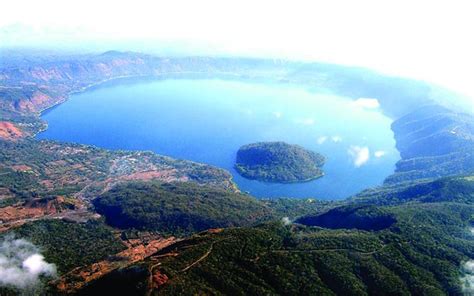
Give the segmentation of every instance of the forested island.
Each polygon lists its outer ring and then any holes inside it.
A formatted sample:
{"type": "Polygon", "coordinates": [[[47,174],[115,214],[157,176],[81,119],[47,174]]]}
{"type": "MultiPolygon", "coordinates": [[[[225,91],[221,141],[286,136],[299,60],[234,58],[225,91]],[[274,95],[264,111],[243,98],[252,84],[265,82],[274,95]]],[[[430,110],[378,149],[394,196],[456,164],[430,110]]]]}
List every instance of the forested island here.
{"type": "Polygon", "coordinates": [[[325,157],[318,153],[304,149],[303,147],[282,142],[261,142],[242,146],[237,153],[235,168],[239,174],[246,178],[267,182],[278,183],[288,183],[307,182],[322,177],[324,174],[321,168],[325,162],[325,157]]]}

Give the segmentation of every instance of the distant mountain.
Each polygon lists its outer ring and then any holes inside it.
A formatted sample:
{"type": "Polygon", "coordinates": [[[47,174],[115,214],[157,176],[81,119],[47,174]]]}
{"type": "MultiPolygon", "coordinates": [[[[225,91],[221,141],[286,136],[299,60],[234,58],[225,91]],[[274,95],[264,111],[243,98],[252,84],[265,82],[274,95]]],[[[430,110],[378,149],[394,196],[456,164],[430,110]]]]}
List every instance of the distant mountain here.
{"type": "MultiPolygon", "coordinates": [[[[108,80],[123,77],[140,77],[144,76],[163,77],[225,77],[229,79],[243,79],[262,80],[303,85],[310,88],[319,88],[357,99],[361,97],[376,97],[386,113],[393,117],[399,117],[415,109],[419,106],[433,102],[434,95],[442,91],[436,87],[423,82],[383,75],[367,69],[326,64],[245,58],[185,57],[161,57],[131,52],[108,51],[102,54],[72,55],[54,53],[50,54],[39,53],[23,56],[17,52],[3,55],[0,65],[0,81],[2,85],[0,96],[0,109],[18,113],[22,116],[40,111],[65,99],[71,92],[80,91],[89,86],[108,80]],[[25,88],[30,94],[25,96],[25,88]]],[[[11,119],[16,118],[10,114],[11,119]]]]}

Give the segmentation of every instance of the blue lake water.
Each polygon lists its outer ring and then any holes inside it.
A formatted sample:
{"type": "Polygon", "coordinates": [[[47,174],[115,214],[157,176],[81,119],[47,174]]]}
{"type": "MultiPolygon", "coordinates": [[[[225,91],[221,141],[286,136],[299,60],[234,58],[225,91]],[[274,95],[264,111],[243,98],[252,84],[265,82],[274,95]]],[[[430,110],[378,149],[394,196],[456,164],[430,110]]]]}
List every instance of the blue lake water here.
{"type": "Polygon", "coordinates": [[[108,83],[71,96],[68,101],[44,113],[42,118],[49,123],[49,128],[36,137],[43,139],[49,139],[90,144],[109,149],[150,150],[176,158],[185,159],[211,164],[228,170],[232,173],[239,188],[258,197],[314,197],[322,199],[338,199],[350,196],[365,188],[381,184],[385,177],[392,173],[399,156],[390,126],[391,120],[376,109],[368,109],[353,104],[353,99],[324,93],[311,92],[301,87],[280,84],[243,82],[212,79],[201,80],[171,79],[167,80],[143,80],[119,83],[108,83]],[[242,145],[260,141],[283,141],[322,153],[328,158],[324,168],[325,176],[312,182],[296,184],[271,184],[248,180],[239,176],[233,168],[236,152],[242,145]]]}

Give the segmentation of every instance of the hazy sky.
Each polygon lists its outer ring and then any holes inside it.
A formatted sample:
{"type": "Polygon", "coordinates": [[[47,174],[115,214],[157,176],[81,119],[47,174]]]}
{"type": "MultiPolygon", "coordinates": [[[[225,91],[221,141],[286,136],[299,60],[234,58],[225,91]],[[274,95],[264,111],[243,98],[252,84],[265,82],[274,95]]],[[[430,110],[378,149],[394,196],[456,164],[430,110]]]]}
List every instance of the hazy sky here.
{"type": "Polygon", "coordinates": [[[430,80],[474,96],[473,70],[474,66],[473,18],[474,5],[473,1],[415,1],[396,1],[370,0],[346,1],[335,0],[321,1],[289,1],[243,0],[235,1],[215,0],[185,1],[181,0],[163,1],[134,0],[130,1],[110,1],[20,0],[3,1],[0,13],[0,27],[4,28],[2,44],[29,41],[51,41],[55,39],[99,41],[123,41],[134,38],[136,46],[140,40],[181,44],[181,51],[189,54],[198,53],[265,56],[322,61],[365,66],[386,72],[430,80]],[[33,36],[8,37],[9,30],[19,24],[33,27],[33,36]]]}

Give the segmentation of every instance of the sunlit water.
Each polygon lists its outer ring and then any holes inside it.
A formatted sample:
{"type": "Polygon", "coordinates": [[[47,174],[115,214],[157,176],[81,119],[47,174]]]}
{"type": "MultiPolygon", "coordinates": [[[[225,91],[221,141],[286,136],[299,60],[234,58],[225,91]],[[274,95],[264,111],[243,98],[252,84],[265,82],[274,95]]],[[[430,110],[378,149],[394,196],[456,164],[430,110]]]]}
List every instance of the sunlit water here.
{"type": "Polygon", "coordinates": [[[314,197],[324,199],[337,199],[352,195],[368,187],[380,184],[394,169],[394,165],[399,157],[390,127],[391,120],[376,109],[365,109],[357,106],[348,98],[333,95],[310,92],[302,88],[287,85],[217,80],[144,80],[135,82],[108,83],[82,93],[73,95],[68,101],[46,112],[43,117],[49,124],[49,128],[37,137],[41,138],[90,144],[110,149],[151,150],[164,155],[211,164],[229,170],[240,188],[258,197],[314,197]],[[322,153],[328,160],[324,167],[325,176],[312,182],[297,184],[270,184],[248,180],[239,176],[233,168],[236,152],[242,145],[259,141],[285,141],[322,153]],[[369,150],[368,161],[361,154],[357,162],[354,145],[369,150]]]}

